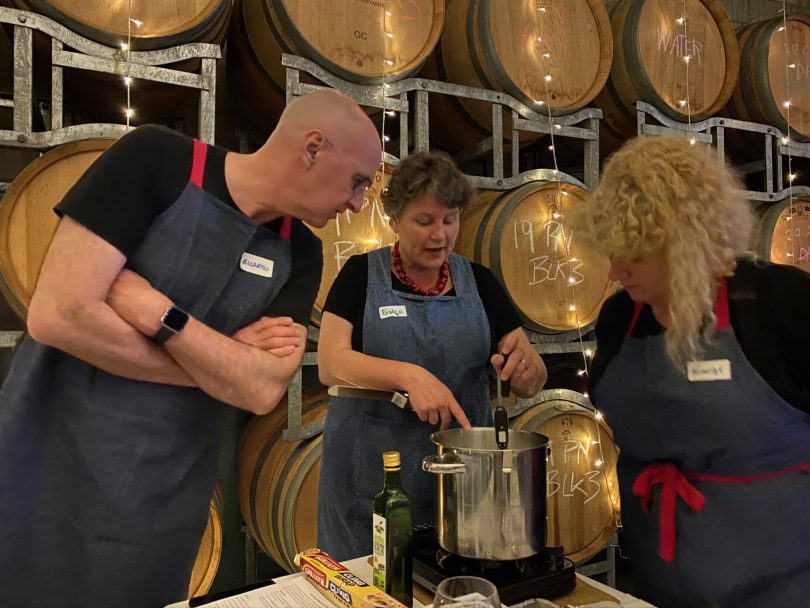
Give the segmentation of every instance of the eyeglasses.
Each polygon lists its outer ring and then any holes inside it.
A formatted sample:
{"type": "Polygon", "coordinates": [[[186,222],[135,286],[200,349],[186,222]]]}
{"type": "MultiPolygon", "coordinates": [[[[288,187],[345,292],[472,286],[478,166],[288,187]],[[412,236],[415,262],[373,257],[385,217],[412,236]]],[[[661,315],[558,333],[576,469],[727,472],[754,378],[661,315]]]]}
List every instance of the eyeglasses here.
{"type": "Polygon", "coordinates": [[[352,177],[352,184],[351,191],[354,196],[357,196],[365,193],[372,184],[372,178],[360,171],[358,166],[343,152],[343,150],[333,143],[328,137],[324,137],[325,141],[337,151],[343,160],[347,161],[357,172],[352,177]]]}

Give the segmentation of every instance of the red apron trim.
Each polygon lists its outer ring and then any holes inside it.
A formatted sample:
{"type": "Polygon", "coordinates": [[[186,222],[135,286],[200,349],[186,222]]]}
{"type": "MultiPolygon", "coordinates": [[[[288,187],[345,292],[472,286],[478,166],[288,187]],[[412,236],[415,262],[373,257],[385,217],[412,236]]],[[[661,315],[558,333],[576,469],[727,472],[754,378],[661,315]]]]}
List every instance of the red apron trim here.
{"type": "Polygon", "coordinates": [[[641,312],[645,304],[641,302],[634,302],[634,313],[630,323],[626,331],[625,338],[629,338],[637,322],[641,312]]]}
{"type": "Polygon", "coordinates": [[[199,188],[202,188],[205,165],[208,147],[206,143],[200,141],[195,138],[193,149],[192,169],[191,170],[190,181],[199,188]]]}
{"type": "Polygon", "coordinates": [[[699,512],[703,509],[705,502],[704,496],[690,484],[687,478],[673,463],[653,463],[648,466],[638,475],[633,484],[633,493],[641,498],[642,506],[649,517],[654,485],[663,485],[661,492],[659,512],[659,554],[666,562],[672,562],[674,558],[676,539],[676,500],[678,496],[695,512],[699,512]]]}
{"type": "Polygon", "coordinates": [[[291,241],[292,222],[292,218],[285,216],[282,220],[282,224],[280,234],[283,239],[287,241],[291,241]]]}
{"type": "MultiPolygon", "coordinates": [[[[725,330],[730,327],[730,319],[727,284],[725,276],[718,281],[718,290],[715,305],[716,327],[718,331],[725,330]]],[[[641,302],[634,302],[634,313],[630,323],[626,329],[625,338],[630,337],[636,325],[641,312],[645,304],[641,302]]]]}
{"type": "Polygon", "coordinates": [[[655,485],[662,485],[659,510],[659,556],[667,562],[673,562],[676,544],[676,509],[677,497],[681,498],[693,512],[701,512],[705,504],[705,496],[690,484],[690,480],[718,483],[746,483],[770,480],[806,470],[810,470],[810,462],[805,462],[786,469],[761,474],[744,476],[729,476],[692,472],[683,473],[673,463],[651,463],[635,479],[632,490],[634,494],[640,497],[644,511],[649,517],[653,491],[655,485]]]}

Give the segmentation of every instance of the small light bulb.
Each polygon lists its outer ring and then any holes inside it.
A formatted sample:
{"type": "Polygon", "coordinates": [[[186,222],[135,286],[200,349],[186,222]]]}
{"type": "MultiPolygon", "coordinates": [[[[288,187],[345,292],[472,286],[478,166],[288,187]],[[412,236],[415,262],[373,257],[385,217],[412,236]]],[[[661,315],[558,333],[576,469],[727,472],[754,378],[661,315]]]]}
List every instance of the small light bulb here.
{"type": "Polygon", "coordinates": [[[568,279],[568,283],[571,285],[573,285],[577,282],[576,281],[573,277],[569,277],[568,279]]]}
{"type": "Polygon", "coordinates": [[[597,440],[592,440],[591,443],[591,445],[598,445],[600,442],[597,440]]]}
{"type": "Polygon", "coordinates": [[[391,66],[394,65],[395,62],[391,60],[385,59],[387,60],[384,60],[385,65],[391,66]]]}
{"type": "Polygon", "coordinates": [[[547,81],[548,82],[552,80],[552,76],[549,74],[548,74],[544,77],[545,81],[547,81]]]}
{"type": "Polygon", "coordinates": [[[556,130],[557,129],[561,129],[563,127],[560,125],[555,125],[556,130]]]}
{"type": "Polygon", "coordinates": [[[790,108],[790,107],[792,104],[793,103],[789,100],[787,100],[783,102],[783,106],[786,108],[790,108]]]}
{"type": "Polygon", "coordinates": [[[538,42],[542,42],[542,37],[538,37],[537,40],[538,42]]]}
{"type": "Polygon", "coordinates": [[[546,12],[546,8],[544,7],[538,7],[538,11],[542,12],[546,12]]]}
{"type": "Polygon", "coordinates": [[[795,69],[796,68],[796,64],[794,63],[788,65],[788,68],[793,69],[795,69]]]}
{"type": "Polygon", "coordinates": [[[788,137],[784,137],[781,141],[782,144],[784,145],[788,145],[789,143],[789,139],[788,137]]]}
{"type": "Polygon", "coordinates": [[[386,135],[384,135],[382,139],[383,142],[390,142],[390,137],[386,135]]]}
{"type": "Polygon", "coordinates": [[[125,109],[125,114],[127,118],[132,118],[134,115],[134,109],[130,107],[125,109]]]}
{"type": "Polygon", "coordinates": [[[564,191],[562,193],[563,196],[568,196],[569,194],[568,192],[564,191]]]}
{"type": "Polygon", "coordinates": [[[385,32],[385,36],[389,38],[393,38],[394,36],[395,35],[391,32],[385,32]]]}
{"type": "Polygon", "coordinates": [[[696,143],[696,139],[693,137],[692,136],[689,140],[690,145],[695,145],[696,143]]]}
{"type": "Polygon", "coordinates": [[[396,116],[396,112],[391,110],[387,110],[389,111],[386,111],[386,115],[390,117],[394,117],[396,116]]]}
{"type": "Polygon", "coordinates": [[[691,56],[687,55],[684,57],[684,61],[687,63],[689,63],[691,58],[691,56]]]}
{"type": "Polygon", "coordinates": [[[687,105],[687,101],[682,99],[683,100],[679,100],[678,103],[679,106],[683,107],[687,105]]]}
{"type": "Polygon", "coordinates": [[[604,463],[603,462],[601,459],[597,459],[595,462],[596,469],[597,468],[601,468],[604,463]]]}
{"type": "MultiPolygon", "coordinates": [[[[601,415],[601,414],[597,412],[596,418],[598,419],[596,420],[600,420],[602,416],[601,415]]],[[[586,398],[590,397],[589,396],[587,392],[584,392],[583,395],[586,398]]]]}
{"type": "Polygon", "coordinates": [[[785,30],[784,26],[780,26],[777,31],[780,32],[784,31],[785,30]]]}
{"type": "MultiPolygon", "coordinates": [[[[597,411],[596,410],[595,417],[598,420],[603,420],[604,418],[604,417],[601,412],[597,411]]],[[[584,395],[587,396],[587,394],[584,395]]]]}
{"type": "Polygon", "coordinates": [[[571,312],[575,312],[576,310],[576,306],[572,304],[572,305],[569,306],[569,311],[571,312]]]}
{"type": "Polygon", "coordinates": [[[541,56],[545,58],[550,58],[550,53],[545,53],[541,56]]]}
{"type": "Polygon", "coordinates": [[[132,78],[128,76],[124,76],[123,80],[125,85],[128,87],[132,84],[132,78]]]}
{"type": "Polygon", "coordinates": [[[788,178],[791,183],[792,182],[798,177],[798,175],[794,173],[792,173],[788,175],[788,178]]]}
{"type": "Polygon", "coordinates": [[[786,253],[786,256],[789,257],[793,257],[793,254],[791,253],[786,253]]]}
{"type": "Polygon", "coordinates": [[[578,376],[582,377],[583,376],[586,374],[586,370],[582,369],[577,372],[578,376]]]}
{"type": "Polygon", "coordinates": [[[130,50],[129,49],[129,45],[126,43],[121,42],[121,50],[126,51],[130,50]]]}
{"type": "Polygon", "coordinates": [[[135,28],[140,28],[143,23],[141,20],[135,19],[130,19],[130,21],[137,27],[135,28]]]}
{"type": "Polygon", "coordinates": [[[544,105],[546,103],[542,100],[536,100],[535,103],[540,106],[544,105]]]}
{"type": "Polygon", "coordinates": [[[390,17],[391,15],[392,17],[392,12],[388,10],[386,10],[385,13],[385,15],[390,17]]]}
{"type": "Polygon", "coordinates": [[[552,215],[553,219],[561,219],[562,217],[562,215],[558,213],[553,213],[552,215]]]}
{"type": "Polygon", "coordinates": [[[549,151],[553,151],[554,150],[554,146],[553,145],[549,145],[548,148],[549,151]]]}
{"type": "Polygon", "coordinates": [[[577,258],[573,257],[569,259],[571,260],[569,261],[573,262],[577,262],[578,260],[577,258]]]}
{"type": "Polygon", "coordinates": [[[676,19],[676,22],[681,25],[685,23],[685,21],[684,17],[680,17],[676,19]]]}
{"type": "Polygon", "coordinates": [[[593,351],[590,349],[586,349],[585,351],[585,355],[588,357],[592,357],[593,355],[593,351]]]}
{"type": "Polygon", "coordinates": [[[387,83],[384,83],[383,86],[384,89],[390,89],[391,87],[391,85],[387,83]]]}

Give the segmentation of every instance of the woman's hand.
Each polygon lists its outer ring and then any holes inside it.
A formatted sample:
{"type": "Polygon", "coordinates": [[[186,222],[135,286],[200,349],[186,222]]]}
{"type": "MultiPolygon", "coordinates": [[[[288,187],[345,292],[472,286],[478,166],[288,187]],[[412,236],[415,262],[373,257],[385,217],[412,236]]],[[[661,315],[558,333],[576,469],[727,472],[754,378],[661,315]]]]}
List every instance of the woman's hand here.
{"type": "Polygon", "coordinates": [[[462,428],[469,429],[471,425],[463,410],[456,400],[453,394],[448,387],[432,374],[422,368],[417,368],[420,370],[412,382],[403,387],[408,393],[409,399],[414,411],[421,421],[440,425],[441,430],[447,428],[454,419],[458,421],[462,428]]]}
{"type": "Polygon", "coordinates": [[[265,350],[278,357],[284,357],[294,354],[299,347],[306,339],[306,328],[299,324],[295,323],[291,317],[269,317],[265,316],[237,331],[231,338],[247,345],[265,350]]]}
{"type": "Polygon", "coordinates": [[[547,379],[547,371],[545,365],[537,352],[529,342],[521,327],[503,336],[498,345],[499,352],[489,359],[502,381],[510,380],[511,390],[520,397],[527,398],[532,396],[541,390],[547,379]]]}

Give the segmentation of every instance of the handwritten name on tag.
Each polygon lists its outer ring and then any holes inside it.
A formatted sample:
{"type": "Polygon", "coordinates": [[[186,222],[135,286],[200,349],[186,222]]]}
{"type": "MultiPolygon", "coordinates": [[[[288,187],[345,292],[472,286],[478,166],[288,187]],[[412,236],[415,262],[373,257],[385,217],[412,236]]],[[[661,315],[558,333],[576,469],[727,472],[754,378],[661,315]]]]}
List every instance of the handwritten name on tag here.
{"type": "Polygon", "coordinates": [[[400,305],[396,306],[384,306],[379,308],[379,314],[381,319],[384,319],[394,317],[407,317],[407,311],[405,305],[400,305]]]}
{"type": "Polygon", "coordinates": [[[721,359],[719,360],[695,361],[688,362],[687,369],[687,376],[689,381],[693,382],[722,381],[731,380],[731,368],[729,359],[721,359]]]}
{"type": "Polygon", "coordinates": [[[242,255],[240,262],[240,268],[245,271],[253,274],[269,278],[273,276],[274,261],[245,252],[242,255]]]}

